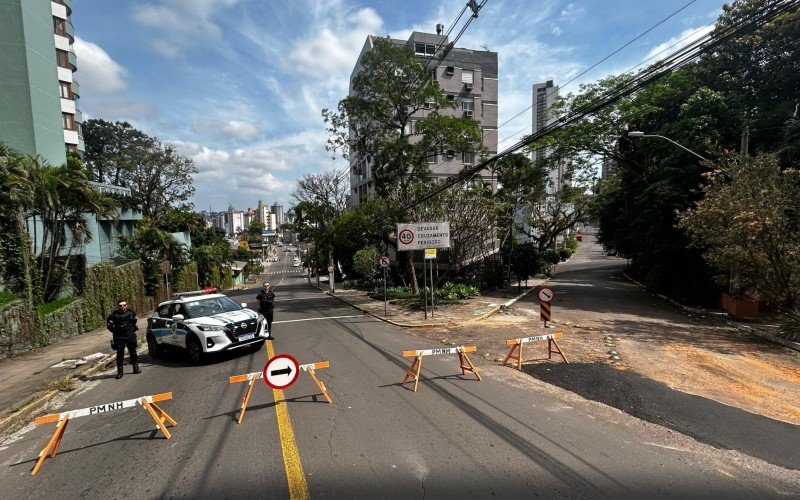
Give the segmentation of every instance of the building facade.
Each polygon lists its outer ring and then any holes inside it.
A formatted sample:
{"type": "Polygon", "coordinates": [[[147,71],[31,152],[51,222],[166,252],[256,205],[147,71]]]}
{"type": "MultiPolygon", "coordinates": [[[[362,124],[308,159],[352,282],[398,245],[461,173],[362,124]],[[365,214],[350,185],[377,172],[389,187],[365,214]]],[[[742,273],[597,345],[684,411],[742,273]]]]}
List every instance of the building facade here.
{"type": "MultiPolygon", "coordinates": [[[[543,83],[532,84],[532,133],[535,133],[556,121],[556,117],[549,116],[549,110],[559,97],[559,87],[555,85],[551,79],[543,83]]],[[[558,190],[563,185],[566,168],[566,162],[560,162],[556,168],[549,172],[548,177],[547,189],[550,194],[558,190]]],[[[550,152],[546,147],[535,151],[532,155],[532,161],[538,161],[548,156],[550,152]]]]}
{"type": "Polygon", "coordinates": [[[52,164],[59,165],[66,162],[66,151],[79,152],[84,150],[81,129],[82,117],[77,105],[79,86],[72,74],[77,71],[77,60],[73,49],[74,31],[71,22],[71,0],[0,0],[0,96],[0,140],[14,149],[34,156],[39,155],[52,164]]]}
{"type": "MultiPolygon", "coordinates": [[[[444,47],[448,42],[447,36],[414,31],[408,40],[391,39],[393,43],[409,47],[419,59],[428,63],[431,70],[431,75],[447,98],[456,104],[455,109],[442,109],[441,114],[469,117],[478,121],[482,131],[484,145],[490,155],[497,153],[498,100],[498,58],[495,52],[454,47],[442,61],[434,68],[444,47]]],[[[429,159],[431,175],[437,182],[457,174],[479,161],[475,152],[440,151],[429,159]]],[[[367,195],[375,192],[372,166],[368,160],[354,155],[350,162],[350,206],[358,206],[367,195]]],[[[413,133],[415,120],[427,117],[432,110],[421,109],[411,117],[410,133],[413,133]]],[[[376,36],[369,35],[358,58],[374,47],[376,36]]],[[[488,170],[480,173],[485,182],[494,186],[494,180],[488,170]]],[[[352,81],[362,68],[358,62],[351,75],[350,95],[353,95],[352,81]]],[[[442,30],[441,25],[436,29],[439,34],[442,30]]]]}

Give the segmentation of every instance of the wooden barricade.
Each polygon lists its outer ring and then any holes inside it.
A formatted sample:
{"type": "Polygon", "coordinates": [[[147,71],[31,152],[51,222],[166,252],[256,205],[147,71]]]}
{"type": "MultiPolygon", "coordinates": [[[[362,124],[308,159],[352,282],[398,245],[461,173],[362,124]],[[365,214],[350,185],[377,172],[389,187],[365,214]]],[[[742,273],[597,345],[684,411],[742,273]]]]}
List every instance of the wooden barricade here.
{"type": "Polygon", "coordinates": [[[80,417],[97,415],[140,405],[146,409],[166,438],[170,439],[171,435],[166,426],[167,424],[173,426],[177,425],[176,421],[155,403],[172,399],[172,392],[143,396],[139,398],[109,403],[91,407],[38,417],[35,420],[36,425],[40,425],[57,422],[56,430],[45,447],[39,454],[37,461],[32,470],[30,475],[36,475],[48,455],[52,460],[56,455],[60,446],[67,425],[71,419],[80,417]]]}
{"type": "MultiPolygon", "coordinates": [[[[228,383],[235,383],[248,382],[248,388],[242,400],[242,404],[240,408],[240,414],[236,423],[241,423],[256,381],[263,378],[263,372],[253,372],[253,373],[231,376],[228,383]]],[[[329,367],[329,361],[321,361],[321,362],[299,365],[300,370],[308,373],[321,391],[329,404],[333,402],[324,384],[316,375],[315,370],[317,370],[329,367]]]]}
{"type": "Polygon", "coordinates": [[[552,354],[557,353],[562,357],[565,363],[569,363],[555,340],[563,338],[563,332],[558,332],[554,334],[531,337],[511,339],[506,340],[507,345],[512,346],[501,365],[506,365],[509,360],[512,359],[517,361],[517,368],[521,370],[523,359],[523,344],[527,343],[536,342],[547,341],[548,353],[548,359],[552,359],[552,354]],[[518,351],[517,355],[513,355],[515,350],[518,351]]]}
{"type": "Polygon", "coordinates": [[[409,378],[413,376],[414,380],[414,385],[413,392],[417,391],[423,356],[428,355],[458,354],[462,375],[465,375],[467,371],[474,373],[480,382],[482,379],[479,373],[469,358],[467,354],[468,353],[477,351],[477,346],[461,346],[450,348],[433,349],[423,350],[407,350],[402,352],[404,357],[414,357],[412,364],[406,372],[402,384],[406,384],[409,378]]]}

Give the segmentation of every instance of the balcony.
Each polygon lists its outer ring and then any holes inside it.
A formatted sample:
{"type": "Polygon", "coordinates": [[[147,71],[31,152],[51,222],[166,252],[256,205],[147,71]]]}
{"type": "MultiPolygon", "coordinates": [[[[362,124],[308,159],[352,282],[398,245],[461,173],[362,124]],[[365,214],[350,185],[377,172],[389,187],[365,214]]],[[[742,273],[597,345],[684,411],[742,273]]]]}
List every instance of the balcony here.
{"type": "Polygon", "coordinates": [[[73,79],[71,86],[73,97],[74,100],[78,100],[80,96],[80,87],[77,80],[73,79]]]}
{"type": "Polygon", "coordinates": [[[71,70],[74,72],[77,71],[77,58],[74,52],[70,51],[69,54],[69,62],[71,66],[71,70]]]}

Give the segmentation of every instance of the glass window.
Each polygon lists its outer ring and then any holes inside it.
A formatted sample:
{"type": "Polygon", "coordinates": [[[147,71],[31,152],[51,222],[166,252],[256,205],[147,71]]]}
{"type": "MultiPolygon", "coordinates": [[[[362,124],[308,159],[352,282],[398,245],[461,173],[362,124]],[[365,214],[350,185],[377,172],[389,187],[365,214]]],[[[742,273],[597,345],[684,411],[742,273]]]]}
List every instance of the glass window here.
{"type": "Polygon", "coordinates": [[[461,103],[462,110],[474,110],[474,102],[471,100],[463,100],[461,103]]]}
{"type": "Polygon", "coordinates": [[[63,126],[65,130],[75,130],[75,126],[74,115],[66,113],[62,113],[62,116],[63,126]]]}
{"type": "Polygon", "coordinates": [[[427,57],[428,56],[432,57],[435,55],[436,51],[436,45],[434,44],[426,44],[425,49],[427,57]]]}
{"type": "Polygon", "coordinates": [[[475,162],[475,155],[473,151],[466,151],[462,153],[462,159],[464,164],[474,164],[475,162]]]}
{"type": "Polygon", "coordinates": [[[68,99],[72,99],[71,83],[65,82],[60,82],[60,94],[62,98],[68,99]]]}
{"type": "Polygon", "coordinates": [[[70,67],[68,52],[62,50],[56,49],[57,63],[58,66],[64,68],[71,69],[71,65],[70,67]]]}
{"type": "Polygon", "coordinates": [[[66,21],[60,18],[54,17],[54,30],[55,34],[62,36],[67,36],[66,27],[66,21]]]}
{"type": "Polygon", "coordinates": [[[425,45],[426,44],[417,42],[416,44],[415,42],[415,55],[425,55],[425,45]]]}
{"type": "Polygon", "coordinates": [[[437,161],[437,154],[435,153],[429,153],[427,158],[427,162],[430,164],[435,164],[437,161]]]}
{"type": "Polygon", "coordinates": [[[172,304],[166,304],[158,308],[157,312],[157,316],[161,318],[167,318],[172,317],[169,315],[169,311],[172,304]]]}

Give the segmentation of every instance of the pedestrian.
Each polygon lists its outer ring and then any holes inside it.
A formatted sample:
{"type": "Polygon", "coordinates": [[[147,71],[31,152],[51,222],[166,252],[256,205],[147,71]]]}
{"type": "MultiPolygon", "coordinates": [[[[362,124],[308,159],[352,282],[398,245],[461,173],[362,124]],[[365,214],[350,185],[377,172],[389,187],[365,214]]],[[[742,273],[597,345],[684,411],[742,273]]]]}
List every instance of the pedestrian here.
{"type": "Polygon", "coordinates": [[[274,316],[274,307],[275,293],[270,288],[270,284],[266,282],[262,285],[262,289],[256,297],[259,303],[259,312],[266,318],[267,324],[267,338],[272,340],[271,331],[271,327],[274,316]]]}
{"type": "Polygon", "coordinates": [[[137,324],[137,315],[135,311],[127,308],[127,302],[121,299],[117,301],[117,309],[108,316],[107,321],[107,328],[112,334],[112,347],[116,350],[117,372],[116,379],[122,378],[123,374],[124,352],[127,347],[134,374],[141,373],[138,363],[136,330],[138,329],[137,324]]]}

